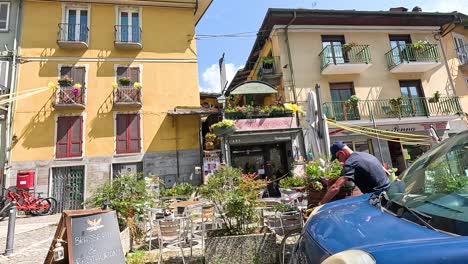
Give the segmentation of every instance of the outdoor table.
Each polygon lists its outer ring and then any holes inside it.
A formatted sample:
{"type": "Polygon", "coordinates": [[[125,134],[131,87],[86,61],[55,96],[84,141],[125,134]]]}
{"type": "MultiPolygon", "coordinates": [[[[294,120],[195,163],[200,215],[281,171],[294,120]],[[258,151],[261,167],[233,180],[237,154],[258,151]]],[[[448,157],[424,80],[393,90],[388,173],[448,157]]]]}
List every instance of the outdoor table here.
{"type": "Polygon", "coordinates": [[[171,205],[171,208],[176,209],[177,215],[183,215],[183,214],[187,208],[191,208],[204,205],[206,203],[199,201],[179,201],[181,202],[176,202],[171,205]]]}

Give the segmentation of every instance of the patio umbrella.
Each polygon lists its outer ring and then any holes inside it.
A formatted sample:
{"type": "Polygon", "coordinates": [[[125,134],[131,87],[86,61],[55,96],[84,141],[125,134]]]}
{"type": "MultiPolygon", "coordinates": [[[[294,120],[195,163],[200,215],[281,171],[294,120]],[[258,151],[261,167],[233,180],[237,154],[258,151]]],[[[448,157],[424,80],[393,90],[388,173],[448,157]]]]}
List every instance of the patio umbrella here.
{"type": "Polygon", "coordinates": [[[306,118],[307,124],[307,135],[308,143],[312,152],[313,158],[317,158],[324,155],[329,156],[330,155],[329,150],[330,141],[329,137],[328,126],[326,122],[326,118],[324,115],[321,120],[318,115],[318,99],[314,91],[310,91],[307,98],[307,114],[306,118]],[[320,121],[323,124],[319,125],[320,121]]]}

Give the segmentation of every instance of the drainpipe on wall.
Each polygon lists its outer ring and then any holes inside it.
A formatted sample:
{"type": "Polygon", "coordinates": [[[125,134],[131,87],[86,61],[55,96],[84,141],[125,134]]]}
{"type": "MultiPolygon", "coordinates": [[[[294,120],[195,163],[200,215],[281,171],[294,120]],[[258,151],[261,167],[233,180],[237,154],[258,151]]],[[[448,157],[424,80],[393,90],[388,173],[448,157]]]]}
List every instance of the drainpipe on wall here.
{"type": "MultiPolygon", "coordinates": [[[[435,34],[434,38],[437,39],[441,48],[442,52],[443,59],[446,71],[447,71],[448,77],[450,83],[451,89],[451,91],[447,89],[446,91],[448,96],[449,95],[456,96],[456,91],[453,79],[451,74],[449,65],[448,64],[447,57],[442,38],[441,32],[440,31],[435,34]]],[[[446,32],[449,33],[451,32],[446,32]]]]}
{"type": "MultiPolygon", "coordinates": [[[[15,34],[13,44],[12,69],[11,73],[10,90],[10,94],[9,99],[12,99],[12,94],[16,92],[17,87],[18,71],[19,73],[18,66],[19,54],[21,47],[21,29],[20,22],[22,19],[23,0],[19,0],[17,14],[15,24],[15,34]]],[[[6,154],[5,159],[4,180],[4,184],[6,184],[6,178],[10,171],[11,161],[12,135],[13,127],[12,120],[15,106],[15,102],[11,102],[8,104],[8,108],[6,124],[6,131],[5,135],[6,141],[6,154]]]]}
{"type": "MultiPolygon", "coordinates": [[[[286,42],[286,47],[288,55],[288,59],[289,67],[291,82],[291,87],[293,94],[293,99],[295,104],[297,104],[297,96],[295,86],[295,82],[293,64],[291,55],[291,51],[289,41],[289,26],[293,24],[297,17],[297,15],[296,11],[293,11],[293,16],[292,18],[286,26],[285,28],[286,42]]],[[[300,151],[305,159],[307,159],[307,155],[305,146],[304,135],[302,131],[299,134],[299,143],[300,151]]],[[[297,111],[296,113],[296,123],[297,127],[300,127],[299,113],[297,111]]]]}

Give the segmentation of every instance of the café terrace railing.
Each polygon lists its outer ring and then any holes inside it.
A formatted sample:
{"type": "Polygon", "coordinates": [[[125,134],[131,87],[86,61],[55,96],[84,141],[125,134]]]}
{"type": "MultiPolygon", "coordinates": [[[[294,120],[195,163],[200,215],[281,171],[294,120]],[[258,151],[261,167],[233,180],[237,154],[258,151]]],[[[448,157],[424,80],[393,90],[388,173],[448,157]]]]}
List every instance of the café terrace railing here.
{"type": "Polygon", "coordinates": [[[323,110],[327,118],[333,119],[338,121],[355,120],[361,120],[389,118],[402,118],[420,116],[443,116],[460,114],[462,110],[458,97],[441,97],[437,99],[421,97],[413,98],[406,98],[402,97],[398,99],[359,100],[355,105],[348,101],[341,101],[327,102],[323,103],[323,110]]]}

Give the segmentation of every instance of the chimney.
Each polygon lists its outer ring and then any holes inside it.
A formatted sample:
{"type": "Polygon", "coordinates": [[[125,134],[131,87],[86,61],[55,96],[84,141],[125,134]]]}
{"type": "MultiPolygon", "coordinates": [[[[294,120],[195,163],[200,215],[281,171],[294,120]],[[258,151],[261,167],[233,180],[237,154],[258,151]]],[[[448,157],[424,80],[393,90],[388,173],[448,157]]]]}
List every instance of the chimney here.
{"type": "Polygon", "coordinates": [[[422,8],[418,6],[415,6],[412,10],[412,12],[422,12],[422,8]]]}
{"type": "Polygon", "coordinates": [[[408,10],[407,8],[403,7],[397,7],[393,8],[390,8],[389,11],[394,12],[407,12],[408,10]]]}

